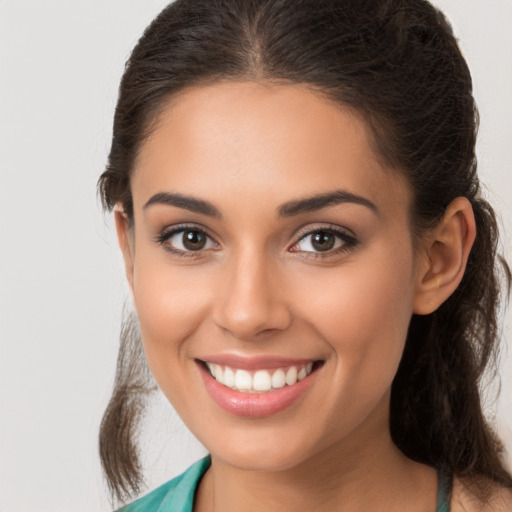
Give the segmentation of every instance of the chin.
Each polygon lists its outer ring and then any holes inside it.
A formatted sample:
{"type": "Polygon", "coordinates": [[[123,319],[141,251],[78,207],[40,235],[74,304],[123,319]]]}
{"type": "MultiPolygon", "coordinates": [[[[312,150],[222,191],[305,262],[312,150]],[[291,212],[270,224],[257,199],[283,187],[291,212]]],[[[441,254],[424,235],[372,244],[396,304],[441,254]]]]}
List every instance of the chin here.
{"type": "Polygon", "coordinates": [[[301,465],[305,459],[303,452],[296,449],[287,451],[269,452],[264,448],[255,446],[249,449],[237,450],[219,450],[218,458],[213,451],[212,456],[222,460],[224,463],[242,470],[249,471],[270,473],[290,470],[301,465]]]}
{"type": "Polygon", "coordinates": [[[298,432],[296,424],[290,428],[273,430],[265,427],[252,429],[246,427],[238,430],[232,430],[213,436],[209,433],[208,439],[199,438],[213,457],[233,467],[249,471],[273,472],[284,471],[300,466],[304,461],[312,457],[316,453],[321,451],[323,447],[318,446],[307,433],[298,432]],[[290,429],[294,433],[290,436],[290,429]]]}

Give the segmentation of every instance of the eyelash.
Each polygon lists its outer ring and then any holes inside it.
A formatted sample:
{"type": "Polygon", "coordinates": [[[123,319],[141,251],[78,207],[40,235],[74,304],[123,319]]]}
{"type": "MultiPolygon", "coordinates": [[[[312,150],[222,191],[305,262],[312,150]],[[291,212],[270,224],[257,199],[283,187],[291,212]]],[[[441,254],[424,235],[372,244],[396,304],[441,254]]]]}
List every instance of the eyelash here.
{"type": "MultiPolygon", "coordinates": [[[[287,250],[294,252],[302,252],[308,256],[302,256],[309,259],[326,259],[349,251],[358,245],[358,241],[354,236],[350,235],[345,231],[333,226],[320,226],[313,229],[308,229],[298,233],[296,242],[287,250]],[[336,248],[324,251],[292,251],[290,250],[308,237],[319,233],[323,233],[332,235],[341,241],[341,245],[336,248]]],[[[163,246],[164,250],[176,256],[183,258],[192,258],[196,257],[204,251],[209,249],[200,249],[196,251],[191,250],[185,251],[178,249],[167,243],[174,235],[188,231],[198,233],[210,240],[216,245],[218,245],[213,238],[207,231],[196,225],[191,225],[186,224],[174,226],[170,229],[164,230],[157,236],[155,241],[159,244],[163,246]]]]}

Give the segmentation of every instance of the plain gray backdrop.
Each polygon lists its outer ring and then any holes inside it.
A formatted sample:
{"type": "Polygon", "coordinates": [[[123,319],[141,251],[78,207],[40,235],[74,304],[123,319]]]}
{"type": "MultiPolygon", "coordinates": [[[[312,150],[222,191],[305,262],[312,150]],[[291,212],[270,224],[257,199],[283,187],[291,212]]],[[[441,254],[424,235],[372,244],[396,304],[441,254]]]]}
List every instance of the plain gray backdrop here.
{"type": "MultiPolygon", "coordinates": [[[[110,510],[97,454],[97,431],[113,382],[121,309],[128,296],[110,217],[102,216],[94,185],[106,162],[118,83],[128,54],[147,24],[168,2],[157,0],[0,0],[0,511],[5,512],[32,511],[73,512],[110,510]]],[[[504,249],[510,262],[512,254],[512,94],[512,0],[436,0],[451,20],[473,74],[482,123],[478,148],[480,175],[501,218],[504,249]]],[[[143,439],[149,488],[178,474],[204,453],[204,449],[191,437],[161,397],[156,397],[143,439]]],[[[510,357],[502,362],[503,393],[497,404],[496,420],[508,447],[512,449],[512,366],[510,357]]],[[[503,345],[511,345],[511,315],[506,314],[503,345]]],[[[494,414],[492,400],[487,407],[494,414]]]]}

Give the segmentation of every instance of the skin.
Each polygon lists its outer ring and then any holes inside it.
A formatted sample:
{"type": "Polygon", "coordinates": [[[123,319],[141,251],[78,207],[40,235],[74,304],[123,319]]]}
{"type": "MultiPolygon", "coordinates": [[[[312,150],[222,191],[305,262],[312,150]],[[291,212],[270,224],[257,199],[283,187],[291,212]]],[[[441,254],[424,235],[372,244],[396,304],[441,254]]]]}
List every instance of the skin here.
{"type": "Polygon", "coordinates": [[[354,112],[331,103],[302,86],[288,86],[246,82],[229,82],[189,89],[169,102],[139,153],[131,183],[134,208],[133,225],[119,207],[116,213],[117,230],[149,365],[161,389],[194,434],[212,454],[212,465],[201,482],[195,504],[195,511],[318,510],[330,511],[399,510],[434,512],[437,490],[436,471],[406,458],[393,444],[388,427],[390,387],[400,360],[411,315],[431,313],[454,291],[461,279],[476,232],[470,202],[459,197],[448,208],[441,222],[414,247],[409,223],[412,192],[399,170],[385,168],[372,149],[371,136],[363,120],[354,112]],[[198,372],[197,358],[226,353],[250,356],[263,355],[324,360],[307,392],[289,408],[271,416],[251,419],[226,413],[211,399],[198,372]],[[277,215],[282,204],[341,189],[371,202],[375,208],[351,201],[285,217],[277,215]],[[164,203],[145,204],[158,193],[173,193],[209,201],[221,215],[216,217],[164,203]],[[162,239],[171,227],[184,224],[207,231],[209,241],[203,250],[184,252],[180,235],[162,239]],[[343,234],[332,251],[316,252],[307,233],[334,227],[343,234]]]}

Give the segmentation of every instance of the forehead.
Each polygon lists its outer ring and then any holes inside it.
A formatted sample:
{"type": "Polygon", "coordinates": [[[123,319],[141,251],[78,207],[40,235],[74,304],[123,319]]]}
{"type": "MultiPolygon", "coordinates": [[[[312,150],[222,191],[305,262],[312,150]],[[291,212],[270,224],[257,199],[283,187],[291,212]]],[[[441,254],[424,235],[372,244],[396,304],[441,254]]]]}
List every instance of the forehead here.
{"type": "Polygon", "coordinates": [[[185,192],[210,198],[218,194],[225,197],[227,190],[240,198],[264,197],[269,201],[299,197],[341,188],[350,192],[364,194],[377,204],[381,202],[410,202],[408,188],[399,172],[384,167],[374,153],[370,130],[360,115],[352,109],[338,105],[302,85],[278,85],[247,82],[222,82],[211,85],[191,88],[172,98],[164,108],[148,138],[141,147],[132,179],[132,189],[135,207],[156,192],[169,191],[185,192]]]}

